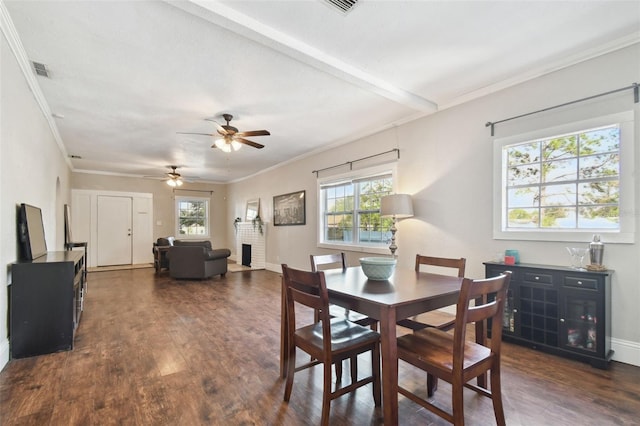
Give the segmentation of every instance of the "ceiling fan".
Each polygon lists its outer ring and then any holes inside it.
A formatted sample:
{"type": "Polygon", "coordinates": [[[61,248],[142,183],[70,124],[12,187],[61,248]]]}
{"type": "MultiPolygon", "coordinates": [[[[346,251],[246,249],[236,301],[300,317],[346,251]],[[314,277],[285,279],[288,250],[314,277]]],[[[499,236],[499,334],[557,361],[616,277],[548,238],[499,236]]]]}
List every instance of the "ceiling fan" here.
{"type": "Polygon", "coordinates": [[[167,181],[166,181],[168,185],[174,187],[181,186],[183,183],[181,174],[177,172],[177,170],[178,166],[176,166],[170,165],[171,171],[166,173],[168,177],[167,181]]]}
{"type": "Polygon", "coordinates": [[[270,135],[270,132],[266,130],[259,130],[239,132],[237,128],[230,125],[230,121],[234,118],[231,114],[222,114],[222,117],[226,120],[226,125],[222,125],[211,119],[205,119],[215,123],[217,127],[217,134],[199,133],[177,132],[180,134],[188,134],[203,135],[217,137],[217,138],[211,148],[219,148],[225,152],[236,151],[241,148],[243,144],[260,149],[264,148],[264,145],[263,145],[244,138],[248,136],[266,136],[270,135]]]}
{"type": "Polygon", "coordinates": [[[176,170],[181,166],[172,165],[166,166],[171,169],[170,171],[161,176],[144,176],[150,178],[164,178],[168,186],[175,187],[182,186],[184,182],[190,182],[190,179],[197,179],[200,177],[194,176],[183,176],[176,170]]]}

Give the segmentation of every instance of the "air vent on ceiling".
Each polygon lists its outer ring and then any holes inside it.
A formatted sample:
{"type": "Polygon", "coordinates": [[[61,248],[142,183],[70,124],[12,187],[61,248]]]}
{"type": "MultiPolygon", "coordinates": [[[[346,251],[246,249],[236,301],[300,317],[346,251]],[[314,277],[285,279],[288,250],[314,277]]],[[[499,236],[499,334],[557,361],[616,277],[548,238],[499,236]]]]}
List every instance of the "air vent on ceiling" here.
{"type": "Polygon", "coordinates": [[[34,69],[37,75],[45,77],[50,78],[49,72],[47,69],[45,64],[40,63],[33,61],[32,63],[34,67],[34,69]]]}
{"type": "Polygon", "coordinates": [[[325,2],[329,4],[340,11],[340,12],[345,13],[349,12],[356,4],[358,0],[325,0],[325,2]]]}

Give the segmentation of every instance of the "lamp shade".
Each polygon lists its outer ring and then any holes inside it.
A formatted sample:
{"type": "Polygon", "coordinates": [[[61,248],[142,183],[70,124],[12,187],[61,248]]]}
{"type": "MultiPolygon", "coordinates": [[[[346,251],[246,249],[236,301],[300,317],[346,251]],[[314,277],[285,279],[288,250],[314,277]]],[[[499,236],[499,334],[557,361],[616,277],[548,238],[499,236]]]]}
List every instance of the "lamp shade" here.
{"type": "Polygon", "coordinates": [[[391,194],[381,198],[381,207],[380,212],[382,217],[394,216],[397,218],[405,218],[413,216],[412,200],[410,195],[406,194],[391,194]]]}

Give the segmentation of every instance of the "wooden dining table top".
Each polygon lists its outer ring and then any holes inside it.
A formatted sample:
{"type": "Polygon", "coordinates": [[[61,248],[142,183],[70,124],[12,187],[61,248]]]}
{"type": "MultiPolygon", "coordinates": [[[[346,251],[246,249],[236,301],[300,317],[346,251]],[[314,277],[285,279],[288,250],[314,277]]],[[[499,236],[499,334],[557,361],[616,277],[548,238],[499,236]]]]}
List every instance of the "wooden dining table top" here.
{"type": "Polygon", "coordinates": [[[379,316],[369,309],[365,313],[358,310],[364,305],[373,305],[391,307],[395,307],[397,320],[456,303],[463,278],[423,272],[417,272],[413,269],[405,268],[396,268],[389,280],[381,281],[368,279],[360,267],[350,267],[344,270],[338,269],[324,271],[326,284],[331,302],[352,309],[380,320],[379,316]]]}

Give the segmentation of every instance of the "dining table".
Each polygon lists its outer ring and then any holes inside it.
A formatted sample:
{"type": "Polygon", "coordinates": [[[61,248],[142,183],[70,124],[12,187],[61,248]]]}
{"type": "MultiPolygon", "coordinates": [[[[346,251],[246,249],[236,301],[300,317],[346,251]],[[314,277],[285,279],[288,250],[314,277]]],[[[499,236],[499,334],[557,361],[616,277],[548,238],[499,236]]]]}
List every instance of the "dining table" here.
{"type": "MultiPolygon", "coordinates": [[[[463,279],[459,277],[416,271],[410,268],[396,267],[390,279],[381,281],[368,279],[361,266],[342,269],[335,269],[324,271],[330,303],[358,312],[379,321],[379,330],[381,338],[383,412],[385,425],[398,425],[398,367],[396,322],[429,311],[456,304],[463,279]]],[[[280,369],[281,377],[285,378],[287,370],[287,325],[284,283],[282,289],[282,307],[280,369]]]]}

